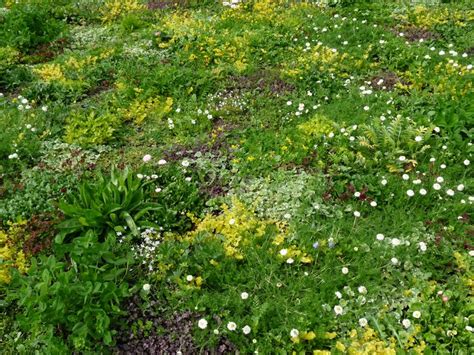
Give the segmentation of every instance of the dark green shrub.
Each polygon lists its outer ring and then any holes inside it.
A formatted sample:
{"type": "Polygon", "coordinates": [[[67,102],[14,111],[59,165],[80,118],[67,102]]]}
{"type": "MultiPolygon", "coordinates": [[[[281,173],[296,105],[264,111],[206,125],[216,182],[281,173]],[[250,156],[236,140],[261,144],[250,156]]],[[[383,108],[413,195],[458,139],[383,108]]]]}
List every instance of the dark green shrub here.
{"type": "Polygon", "coordinates": [[[27,1],[15,4],[2,16],[0,16],[0,46],[10,46],[19,49],[24,52],[27,52],[42,44],[51,42],[58,37],[65,28],[65,22],[53,17],[52,10],[53,4],[49,4],[39,1],[27,1]]]}
{"type": "Polygon", "coordinates": [[[117,243],[114,234],[109,234],[102,243],[98,236],[92,229],[67,244],[55,246],[56,254],[48,257],[44,255],[31,260],[31,266],[26,276],[15,273],[10,287],[9,300],[16,302],[20,310],[17,320],[19,326],[28,335],[28,339],[22,342],[22,349],[28,353],[34,350],[49,353],[59,353],[72,348],[79,351],[96,350],[105,345],[113,345],[113,333],[110,326],[122,313],[119,307],[122,300],[130,295],[131,291],[126,279],[128,268],[132,261],[132,257],[124,247],[117,243]]]}

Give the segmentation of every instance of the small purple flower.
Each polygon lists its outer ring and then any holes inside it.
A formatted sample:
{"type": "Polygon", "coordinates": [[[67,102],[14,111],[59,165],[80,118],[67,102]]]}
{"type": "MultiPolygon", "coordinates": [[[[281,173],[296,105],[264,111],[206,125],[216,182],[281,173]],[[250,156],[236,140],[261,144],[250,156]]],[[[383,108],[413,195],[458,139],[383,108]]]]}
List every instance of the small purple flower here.
{"type": "Polygon", "coordinates": [[[318,249],[319,245],[319,242],[315,242],[313,245],[314,250],[315,249],[318,249]]]}

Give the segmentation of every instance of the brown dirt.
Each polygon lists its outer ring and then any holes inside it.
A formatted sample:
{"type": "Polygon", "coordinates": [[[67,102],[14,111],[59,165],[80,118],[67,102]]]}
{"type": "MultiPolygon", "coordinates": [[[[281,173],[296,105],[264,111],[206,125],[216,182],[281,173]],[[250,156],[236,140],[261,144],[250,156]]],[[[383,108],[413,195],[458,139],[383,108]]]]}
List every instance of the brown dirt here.
{"type": "Polygon", "coordinates": [[[235,89],[242,89],[253,90],[266,91],[272,94],[277,96],[285,94],[294,91],[295,87],[291,84],[286,82],[278,77],[277,73],[272,72],[267,70],[261,70],[249,75],[237,76],[233,76],[229,77],[229,87],[235,89]]]}
{"type": "Polygon", "coordinates": [[[26,57],[24,58],[30,63],[44,63],[50,61],[59,55],[63,53],[69,41],[65,38],[60,38],[52,42],[48,43],[42,45],[37,48],[26,57]]]}
{"type": "Polygon", "coordinates": [[[155,0],[153,1],[149,1],[147,5],[148,9],[151,10],[156,10],[181,7],[182,8],[189,6],[189,1],[187,0],[155,0]]]}
{"type": "Polygon", "coordinates": [[[403,33],[405,39],[411,42],[417,42],[421,40],[434,40],[439,38],[440,37],[437,33],[429,31],[425,29],[416,27],[414,26],[410,26],[412,27],[398,28],[392,29],[392,32],[396,34],[397,36],[401,33],[403,33]]]}
{"type": "Polygon", "coordinates": [[[373,89],[379,90],[392,91],[395,87],[397,83],[403,83],[403,81],[398,77],[396,73],[390,71],[386,71],[378,74],[370,79],[371,85],[373,89]],[[384,80],[381,82],[379,81],[384,80]]]}

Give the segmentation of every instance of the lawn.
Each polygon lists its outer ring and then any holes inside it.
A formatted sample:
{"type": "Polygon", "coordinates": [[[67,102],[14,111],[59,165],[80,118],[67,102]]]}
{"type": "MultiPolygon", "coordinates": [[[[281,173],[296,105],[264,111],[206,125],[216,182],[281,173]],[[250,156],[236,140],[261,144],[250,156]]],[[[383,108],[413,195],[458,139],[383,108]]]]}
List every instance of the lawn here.
{"type": "Polygon", "coordinates": [[[474,228],[472,223],[474,196],[474,70],[474,9],[469,1],[414,1],[152,0],[0,0],[0,352],[6,354],[196,354],[246,353],[381,354],[469,354],[474,352],[474,228]]]}

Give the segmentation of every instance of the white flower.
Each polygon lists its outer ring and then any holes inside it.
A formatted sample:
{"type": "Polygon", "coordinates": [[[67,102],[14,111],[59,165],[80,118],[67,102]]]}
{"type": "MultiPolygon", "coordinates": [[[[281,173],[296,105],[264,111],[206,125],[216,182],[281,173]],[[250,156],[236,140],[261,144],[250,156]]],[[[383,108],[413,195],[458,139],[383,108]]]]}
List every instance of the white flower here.
{"type": "Polygon", "coordinates": [[[181,164],[183,167],[188,167],[190,165],[189,161],[185,160],[183,160],[181,164]]]}
{"type": "Polygon", "coordinates": [[[16,153],[12,153],[14,154],[10,154],[8,157],[8,159],[17,159],[18,158],[18,154],[16,153]]]}
{"type": "Polygon", "coordinates": [[[229,220],[229,224],[231,225],[234,225],[235,223],[235,218],[234,220],[233,218],[229,220]]]}
{"type": "Polygon", "coordinates": [[[48,111],[48,107],[46,106],[42,106],[41,110],[42,108],[42,111],[47,112],[48,111]]]}
{"type": "Polygon", "coordinates": [[[413,197],[415,194],[413,190],[409,189],[410,190],[406,190],[408,191],[406,192],[409,197],[413,197]]]}
{"type": "Polygon", "coordinates": [[[367,290],[365,286],[359,286],[358,288],[358,292],[362,294],[366,294],[367,292],[367,290]]]}
{"type": "Polygon", "coordinates": [[[186,279],[189,283],[190,282],[195,278],[191,275],[187,275],[186,279]]]}
{"type": "Polygon", "coordinates": [[[143,179],[144,177],[144,175],[142,174],[137,174],[137,178],[139,179],[143,179]]]}
{"type": "Polygon", "coordinates": [[[244,326],[242,330],[245,335],[248,335],[251,331],[251,327],[247,325],[245,326],[244,326]]]}
{"type": "Polygon", "coordinates": [[[153,157],[149,154],[147,154],[143,156],[143,161],[146,162],[150,161],[152,158],[153,157]]]}
{"type": "Polygon", "coordinates": [[[474,328],[468,325],[465,327],[465,331],[466,330],[470,332],[474,332],[474,328]]]}
{"type": "Polygon", "coordinates": [[[412,315],[413,315],[414,318],[419,319],[421,316],[421,312],[419,311],[414,311],[412,315]]]}
{"type": "Polygon", "coordinates": [[[287,101],[287,103],[285,103],[289,106],[292,105],[292,101],[287,101]]]}
{"type": "Polygon", "coordinates": [[[383,241],[385,237],[384,236],[384,235],[380,233],[376,235],[376,239],[380,241],[383,241]]]}
{"type": "Polygon", "coordinates": [[[341,299],[342,297],[342,296],[341,292],[337,291],[336,290],[335,294],[338,299],[341,299]]]}
{"type": "Polygon", "coordinates": [[[384,178],[381,182],[381,183],[384,187],[387,183],[387,180],[385,179],[384,178]]]}
{"type": "Polygon", "coordinates": [[[407,174],[403,174],[402,176],[403,180],[409,180],[409,175],[407,174]]]}
{"type": "Polygon", "coordinates": [[[249,295],[247,292],[242,292],[241,295],[241,299],[244,300],[248,299],[249,295]]]}
{"type": "Polygon", "coordinates": [[[457,187],[458,192],[459,191],[463,191],[464,189],[464,185],[463,184],[459,184],[457,187]]]}
{"type": "Polygon", "coordinates": [[[441,50],[440,52],[439,50],[439,55],[443,56],[444,54],[445,56],[445,51],[441,50]]]}
{"type": "Polygon", "coordinates": [[[348,274],[349,270],[347,267],[343,267],[341,270],[342,273],[344,274],[348,274]]]}
{"type": "Polygon", "coordinates": [[[437,183],[435,183],[434,185],[433,183],[433,188],[436,190],[440,190],[441,189],[441,185],[437,183]]]}
{"type": "Polygon", "coordinates": [[[150,291],[151,287],[151,285],[147,283],[143,285],[143,290],[146,292],[150,291]]]}
{"type": "Polygon", "coordinates": [[[425,252],[427,250],[427,246],[426,243],[422,242],[420,242],[419,245],[420,250],[423,252],[425,252]]]}
{"type": "Polygon", "coordinates": [[[454,196],[455,192],[451,189],[449,189],[446,191],[447,195],[452,196],[454,196]]]}
{"type": "Polygon", "coordinates": [[[200,319],[198,322],[198,327],[201,329],[206,329],[208,324],[208,321],[205,319],[200,319]]]}
{"type": "Polygon", "coordinates": [[[287,249],[281,249],[280,251],[280,255],[284,256],[287,255],[288,252],[287,249]]]}
{"type": "Polygon", "coordinates": [[[439,175],[436,179],[437,182],[440,183],[444,182],[444,178],[440,176],[439,175]]]}
{"type": "Polygon", "coordinates": [[[465,160],[464,160],[463,164],[466,166],[470,165],[470,161],[467,159],[465,160]]]}
{"type": "Polygon", "coordinates": [[[228,330],[233,331],[235,331],[237,328],[237,326],[235,322],[228,322],[227,326],[228,330]]]}
{"type": "Polygon", "coordinates": [[[394,246],[398,246],[402,243],[401,242],[398,238],[394,238],[391,240],[391,244],[394,246]]]}
{"type": "Polygon", "coordinates": [[[358,211],[354,211],[354,216],[357,218],[361,216],[360,212],[358,211]]]}
{"type": "Polygon", "coordinates": [[[186,176],[185,181],[189,182],[193,179],[191,177],[187,177],[186,176]]]}
{"type": "Polygon", "coordinates": [[[397,258],[393,257],[392,259],[391,257],[391,262],[393,265],[397,265],[399,262],[397,258]]]}
{"type": "Polygon", "coordinates": [[[293,264],[294,263],[294,259],[293,258],[289,258],[289,260],[288,258],[286,262],[289,264],[293,264]]]}
{"type": "Polygon", "coordinates": [[[343,311],[343,309],[340,305],[336,305],[335,307],[334,305],[334,311],[336,315],[342,315],[343,311]]]}
{"type": "Polygon", "coordinates": [[[354,195],[354,197],[358,198],[359,196],[360,198],[361,193],[359,192],[355,192],[354,195]]]}
{"type": "Polygon", "coordinates": [[[156,192],[158,193],[162,191],[162,189],[158,187],[155,189],[155,193],[156,192]]]}
{"type": "Polygon", "coordinates": [[[158,165],[164,165],[168,162],[166,160],[162,159],[158,161],[158,165]]]}
{"type": "Polygon", "coordinates": [[[415,179],[417,180],[413,180],[413,184],[417,185],[421,183],[421,180],[419,179],[415,179]]]}
{"type": "Polygon", "coordinates": [[[422,137],[420,136],[416,136],[415,139],[416,142],[421,142],[422,141],[422,137]]]}
{"type": "Polygon", "coordinates": [[[359,325],[362,327],[366,327],[368,323],[367,319],[365,318],[360,318],[359,321],[359,325]]]}
{"type": "Polygon", "coordinates": [[[402,156],[399,157],[399,161],[405,161],[406,159],[406,157],[402,155],[402,156]]]}
{"type": "Polygon", "coordinates": [[[408,319],[403,319],[402,324],[407,330],[411,325],[411,321],[408,319]]]}
{"type": "Polygon", "coordinates": [[[371,201],[370,204],[372,207],[376,207],[377,206],[377,202],[375,201],[371,201]]]}
{"type": "Polygon", "coordinates": [[[290,332],[290,336],[293,338],[295,338],[299,336],[299,330],[294,328],[294,330],[293,328],[290,332]]]}
{"type": "Polygon", "coordinates": [[[369,106],[364,106],[363,110],[364,109],[366,111],[368,111],[370,109],[369,106]]]}
{"type": "Polygon", "coordinates": [[[219,330],[218,329],[214,329],[213,332],[216,336],[217,335],[219,334],[219,330]]]}

